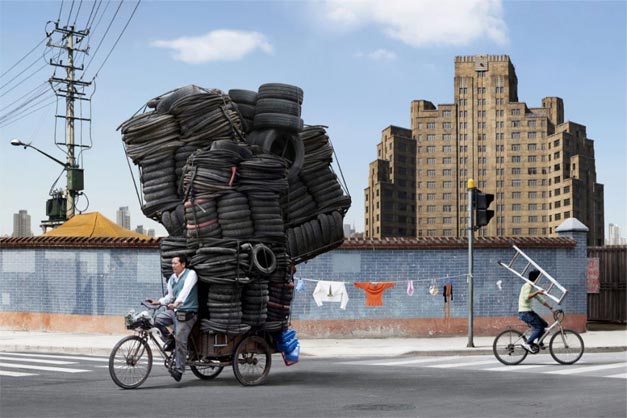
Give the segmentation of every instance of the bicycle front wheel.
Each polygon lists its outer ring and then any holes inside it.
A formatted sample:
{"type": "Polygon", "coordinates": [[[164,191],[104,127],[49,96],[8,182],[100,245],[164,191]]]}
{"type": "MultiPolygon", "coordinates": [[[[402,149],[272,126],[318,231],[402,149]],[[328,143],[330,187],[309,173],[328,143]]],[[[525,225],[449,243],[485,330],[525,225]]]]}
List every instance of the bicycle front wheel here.
{"type": "Polygon", "coordinates": [[[130,389],[138,387],[147,379],[152,367],[152,352],[146,340],[134,335],[123,338],[115,345],[109,357],[109,370],[112,380],[120,387],[126,389],[130,389]]]}
{"type": "Polygon", "coordinates": [[[528,353],[521,345],[524,340],[523,334],[515,330],[506,330],[499,334],[495,339],[493,345],[493,352],[496,358],[502,363],[506,365],[516,365],[522,362],[526,357],[528,353]]]}
{"type": "Polygon", "coordinates": [[[580,335],[576,332],[571,330],[564,329],[555,333],[551,338],[549,347],[550,349],[550,353],[554,360],[561,364],[573,364],[579,360],[582,356],[584,351],[584,343],[580,335]]]}

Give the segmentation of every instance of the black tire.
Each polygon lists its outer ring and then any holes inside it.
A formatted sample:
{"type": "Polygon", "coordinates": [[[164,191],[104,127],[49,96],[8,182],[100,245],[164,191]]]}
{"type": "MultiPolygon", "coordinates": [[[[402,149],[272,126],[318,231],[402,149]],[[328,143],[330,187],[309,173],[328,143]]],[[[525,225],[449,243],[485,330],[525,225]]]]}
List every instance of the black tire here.
{"type": "Polygon", "coordinates": [[[124,389],[131,389],[136,388],[142,384],[147,378],[150,373],[152,366],[152,353],[150,348],[145,340],[135,335],[131,335],[120,340],[114,347],[109,357],[109,372],[111,377],[115,384],[124,389]]]}
{"type": "Polygon", "coordinates": [[[241,89],[232,89],[228,91],[229,97],[236,103],[241,103],[250,105],[254,105],[257,100],[257,92],[249,90],[241,89]]]}
{"type": "Polygon", "coordinates": [[[211,380],[216,378],[222,371],[224,367],[222,366],[209,365],[209,364],[205,365],[201,365],[195,364],[197,365],[190,365],[190,368],[193,374],[198,378],[202,380],[211,380]]]}
{"type": "Polygon", "coordinates": [[[277,262],[276,257],[274,253],[270,248],[263,244],[258,244],[253,247],[252,256],[252,260],[254,265],[256,269],[262,273],[267,274],[271,274],[275,270],[277,266],[277,262]]]}
{"type": "Polygon", "coordinates": [[[567,365],[576,363],[582,356],[584,352],[584,343],[580,335],[572,330],[564,329],[555,333],[551,338],[549,346],[550,353],[554,360],[561,364],[567,365]]]}
{"type": "Polygon", "coordinates": [[[233,368],[234,374],[239,383],[245,386],[255,386],[263,383],[266,379],[269,373],[271,365],[271,353],[267,343],[263,338],[256,336],[250,336],[243,339],[236,348],[233,358],[233,368]]]}
{"type": "Polygon", "coordinates": [[[298,116],[274,113],[256,113],[253,122],[254,129],[263,129],[282,128],[294,132],[300,132],[303,128],[303,120],[298,116]]]}
{"type": "Polygon", "coordinates": [[[276,98],[290,100],[303,104],[303,90],[299,87],[292,85],[280,83],[268,83],[261,85],[258,89],[257,100],[265,98],[276,98]]]}
{"type": "Polygon", "coordinates": [[[256,114],[265,113],[277,113],[291,115],[301,117],[301,108],[300,104],[294,101],[282,99],[268,98],[258,100],[255,110],[256,114]]]}
{"type": "Polygon", "coordinates": [[[502,363],[506,365],[516,365],[521,363],[526,357],[528,353],[521,345],[524,340],[523,334],[515,330],[507,330],[500,333],[495,339],[493,343],[493,352],[496,358],[502,363]]]}

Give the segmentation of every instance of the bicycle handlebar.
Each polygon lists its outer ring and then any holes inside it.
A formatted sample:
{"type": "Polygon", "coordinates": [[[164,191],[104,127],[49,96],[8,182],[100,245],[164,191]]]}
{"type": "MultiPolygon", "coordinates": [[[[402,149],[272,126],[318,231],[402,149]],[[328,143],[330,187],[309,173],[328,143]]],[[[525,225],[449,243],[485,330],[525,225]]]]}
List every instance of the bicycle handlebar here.
{"type": "Polygon", "coordinates": [[[160,305],[154,305],[150,304],[146,301],[145,300],[141,302],[141,305],[149,309],[153,309],[156,310],[160,308],[160,305]]]}

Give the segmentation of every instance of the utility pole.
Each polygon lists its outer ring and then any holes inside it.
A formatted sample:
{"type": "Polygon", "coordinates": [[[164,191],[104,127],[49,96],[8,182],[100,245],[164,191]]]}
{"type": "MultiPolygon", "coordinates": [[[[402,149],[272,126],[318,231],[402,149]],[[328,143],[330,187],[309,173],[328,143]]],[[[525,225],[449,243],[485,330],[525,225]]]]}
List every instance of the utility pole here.
{"type": "Polygon", "coordinates": [[[54,62],[50,58],[50,65],[64,68],[66,72],[66,78],[59,78],[54,76],[49,79],[49,83],[58,83],[64,85],[66,89],[55,90],[56,96],[66,98],[66,110],[65,115],[55,115],[55,118],[65,118],[66,136],[64,143],[56,143],[66,147],[67,162],[66,175],[66,219],[73,217],[75,213],[77,197],[84,186],[83,171],[77,163],[75,148],[84,146],[75,142],[75,120],[90,122],[89,118],[76,117],[74,111],[74,100],[90,101],[83,92],[79,91],[76,87],[84,88],[90,86],[92,82],[86,82],[76,79],[75,70],[82,71],[85,67],[75,67],[74,62],[74,51],[87,53],[88,50],[79,49],[74,45],[80,43],[82,39],[89,34],[89,29],[83,30],[75,30],[73,26],[60,27],[56,21],[55,28],[51,33],[46,33],[49,38],[47,46],[66,50],[67,56],[67,65],[61,60],[54,62]],[[53,43],[50,38],[55,33],[61,34],[62,44],[58,45],[53,43]]]}

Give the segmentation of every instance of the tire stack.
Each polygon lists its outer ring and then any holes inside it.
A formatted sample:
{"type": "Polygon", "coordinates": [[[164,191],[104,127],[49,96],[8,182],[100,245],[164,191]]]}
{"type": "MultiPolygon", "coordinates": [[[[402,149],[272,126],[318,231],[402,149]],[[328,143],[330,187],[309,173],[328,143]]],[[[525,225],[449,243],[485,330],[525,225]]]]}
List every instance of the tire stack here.
{"type": "Polygon", "coordinates": [[[200,324],[203,332],[240,334],[255,326],[273,332],[288,329],[294,287],[291,274],[293,266],[341,244],[343,237],[343,217],[350,203],[331,168],[333,150],[324,126],[304,126],[302,118],[303,89],[278,82],[259,86],[258,91],[233,89],[227,95],[218,90],[189,85],[169,92],[148,102],[148,107],[154,109],[129,119],[121,125],[126,154],[140,167],[142,188],[146,202],[141,206],[146,215],[162,223],[170,235],[161,241],[162,273],[171,275],[171,258],[179,253],[187,255],[199,278],[200,324]]]}

